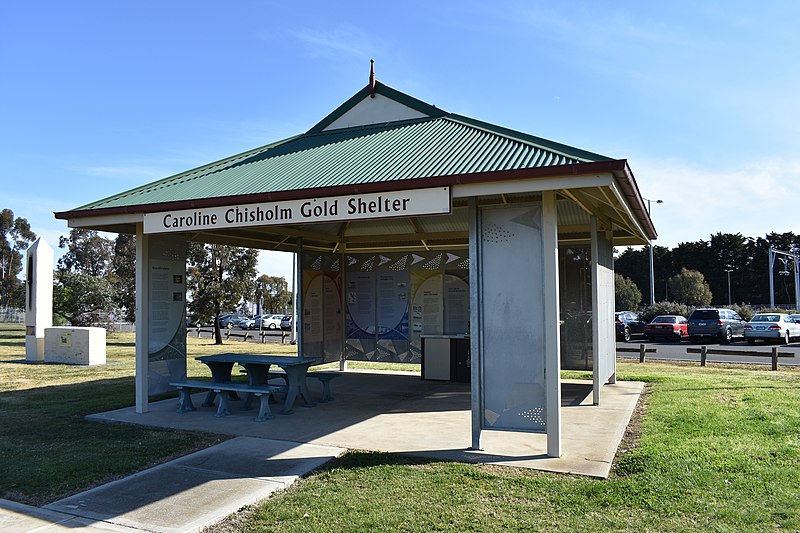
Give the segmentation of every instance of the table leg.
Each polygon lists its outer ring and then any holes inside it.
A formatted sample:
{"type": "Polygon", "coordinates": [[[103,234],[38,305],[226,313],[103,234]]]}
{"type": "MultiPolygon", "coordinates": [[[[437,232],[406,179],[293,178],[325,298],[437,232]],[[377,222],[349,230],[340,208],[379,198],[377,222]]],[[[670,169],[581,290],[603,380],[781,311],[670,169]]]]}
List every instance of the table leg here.
{"type": "Polygon", "coordinates": [[[284,369],[287,376],[287,382],[288,388],[282,414],[287,414],[291,413],[295,400],[299,394],[303,399],[306,406],[312,407],[316,404],[312,401],[310,391],[307,385],[306,379],[308,366],[300,365],[287,365],[284,369]]]}
{"type": "MultiPolygon", "coordinates": [[[[226,383],[231,381],[231,378],[233,363],[223,362],[206,362],[212,374],[212,381],[219,383],[226,383]]],[[[210,389],[202,405],[205,407],[209,407],[214,405],[214,400],[217,393],[210,389]]],[[[239,400],[238,395],[232,390],[228,398],[239,400]]]]}
{"type": "MultiPolygon", "coordinates": [[[[248,382],[251,385],[264,385],[268,383],[268,377],[270,365],[268,364],[243,364],[247,372],[248,382]]],[[[252,408],[253,395],[249,392],[243,405],[241,410],[248,410],[252,408]]]]}

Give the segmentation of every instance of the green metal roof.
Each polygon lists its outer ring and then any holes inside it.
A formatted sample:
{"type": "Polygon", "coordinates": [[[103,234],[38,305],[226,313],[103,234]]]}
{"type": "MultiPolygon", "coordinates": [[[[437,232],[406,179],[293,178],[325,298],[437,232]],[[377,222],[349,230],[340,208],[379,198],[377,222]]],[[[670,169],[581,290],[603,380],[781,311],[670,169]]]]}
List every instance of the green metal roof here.
{"type": "MultiPolygon", "coordinates": [[[[56,215],[63,218],[109,210],[135,211],[138,205],[143,211],[154,204],[190,203],[200,200],[255,197],[290,191],[313,190],[322,195],[321,189],[380,183],[400,189],[411,186],[404,181],[429,178],[559,166],[613,160],[607,157],[440,110],[378,83],[377,92],[424,114],[425,118],[331,130],[324,129],[354,105],[369,95],[369,86],[362,90],[306,133],[262,147],[125,192],[56,215]]],[[[426,186],[416,181],[414,186],[426,186]]]]}

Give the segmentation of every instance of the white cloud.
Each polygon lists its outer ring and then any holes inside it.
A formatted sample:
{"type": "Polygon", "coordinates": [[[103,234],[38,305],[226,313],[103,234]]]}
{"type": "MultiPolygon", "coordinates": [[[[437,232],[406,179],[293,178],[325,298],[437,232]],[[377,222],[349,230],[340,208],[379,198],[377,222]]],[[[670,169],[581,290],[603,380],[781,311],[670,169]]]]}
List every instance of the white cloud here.
{"type": "Polygon", "coordinates": [[[656,245],[673,247],[679,243],[706,240],[714,233],[740,233],[745,236],[758,237],[771,232],[800,232],[797,213],[800,196],[797,186],[800,176],[800,160],[765,160],[730,169],[710,169],[673,160],[642,159],[630,161],[642,196],[651,199],[651,215],[659,235],[656,245]],[[655,204],[658,199],[663,200],[663,204],[655,204]]]}

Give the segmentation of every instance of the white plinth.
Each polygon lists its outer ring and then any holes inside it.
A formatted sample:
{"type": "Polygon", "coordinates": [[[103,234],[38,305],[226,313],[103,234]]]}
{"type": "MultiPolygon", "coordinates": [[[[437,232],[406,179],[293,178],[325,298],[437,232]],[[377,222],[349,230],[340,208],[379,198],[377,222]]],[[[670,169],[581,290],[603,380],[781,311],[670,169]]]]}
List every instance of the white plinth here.
{"type": "Polygon", "coordinates": [[[52,327],[45,329],[44,342],[44,362],[49,363],[60,363],[80,365],[97,365],[106,363],[106,332],[105,328],[87,327],[52,327]]]}

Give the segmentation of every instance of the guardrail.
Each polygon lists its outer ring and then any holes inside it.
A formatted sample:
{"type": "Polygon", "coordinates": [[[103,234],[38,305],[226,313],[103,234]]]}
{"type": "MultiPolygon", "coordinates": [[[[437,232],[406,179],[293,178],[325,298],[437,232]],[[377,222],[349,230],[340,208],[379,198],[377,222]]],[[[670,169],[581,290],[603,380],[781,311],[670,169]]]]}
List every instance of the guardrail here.
{"type": "MultiPolygon", "coordinates": [[[[777,346],[773,347],[770,354],[758,351],[752,351],[734,350],[719,348],[713,348],[709,349],[706,345],[698,348],[688,347],[686,349],[687,354],[700,354],[700,366],[706,366],[708,355],[729,355],[742,356],[771,357],[772,366],[772,370],[778,370],[778,357],[795,357],[795,353],[786,352],[780,353],[777,346]]],[[[657,349],[654,347],[647,348],[645,344],[640,344],[638,348],[617,347],[617,352],[634,353],[639,352],[639,362],[644,364],[647,353],[657,353],[657,349]]]]}
{"type": "MultiPolygon", "coordinates": [[[[244,342],[251,338],[259,338],[261,343],[266,343],[266,339],[272,336],[267,330],[253,331],[244,330],[240,332],[232,329],[222,328],[221,330],[226,340],[232,337],[239,338],[244,342]]],[[[193,330],[197,338],[201,338],[203,335],[207,335],[212,339],[214,335],[214,328],[210,327],[197,327],[193,328],[187,328],[187,335],[193,330]]],[[[290,332],[285,330],[280,330],[281,345],[288,342],[290,332]]]]}

